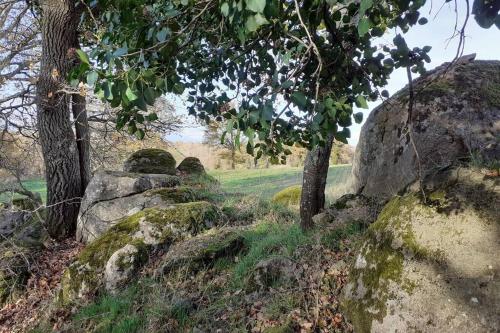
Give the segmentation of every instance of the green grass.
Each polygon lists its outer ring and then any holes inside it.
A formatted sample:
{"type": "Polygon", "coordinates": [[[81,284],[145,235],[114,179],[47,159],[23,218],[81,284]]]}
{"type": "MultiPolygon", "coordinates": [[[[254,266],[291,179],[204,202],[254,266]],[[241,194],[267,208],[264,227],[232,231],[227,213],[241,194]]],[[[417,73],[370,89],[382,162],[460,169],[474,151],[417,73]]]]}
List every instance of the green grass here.
{"type": "MultiPolygon", "coordinates": [[[[300,185],[302,181],[302,167],[274,167],[266,169],[258,169],[220,170],[209,171],[209,174],[216,178],[221,184],[222,188],[225,192],[232,193],[253,194],[261,197],[265,199],[270,199],[273,195],[286,188],[293,185],[300,185]]],[[[346,183],[351,173],[351,165],[336,165],[329,168],[326,193],[328,194],[332,188],[346,183]]],[[[47,190],[46,192],[45,180],[28,180],[23,183],[26,188],[30,190],[41,194],[43,202],[46,202],[47,190]]],[[[4,202],[9,201],[11,195],[3,193],[0,197],[0,202],[4,202]]],[[[14,195],[15,198],[20,196],[14,195]]]]}
{"type": "Polygon", "coordinates": [[[136,332],[144,326],[144,319],[135,310],[134,304],[136,299],[142,291],[137,285],[133,285],[118,296],[104,295],[100,298],[96,302],[82,308],[76,314],[73,319],[73,325],[76,330],[86,330],[91,327],[93,332],[106,333],[127,333],[136,332]]]}
{"type": "Polygon", "coordinates": [[[263,223],[244,233],[245,244],[248,249],[248,251],[235,266],[233,270],[233,281],[236,288],[241,288],[245,285],[246,279],[250,274],[258,262],[276,256],[292,257],[294,251],[300,246],[305,245],[311,241],[310,235],[301,231],[300,227],[297,223],[291,224],[263,223]]]}
{"type": "MultiPolygon", "coordinates": [[[[29,180],[23,181],[23,184],[26,189],[31,190],[29,191],[40,193],[40,194],[44,203],[46,202],[47,193],[46,184],[44,180],[40,179],[35,179],[33,180],[29,180]]],[[[18,198],[22,196],[16,194],[12,195],[11,193],[2,193],[4,194],[0,194],[0,202],[7,202],[14,198],[18,198]]]]}
{"type": "MultiPolygon", "coordinates": [[[[223,190],[230,193],[256,194],[269,200],[273,195],[290,186],[297,185],[301,185],[303,167],[276,167],[266,169],[254,169],[226,170],[222,171],[218,170],[210,171],[210,174],[220,182],[223,190]]],[[[336,185],[343,184],[347,181],[351,173],[351,165],[337,165],[330,167],[327,182],[327,187],[335,187],[336,185]]]]}

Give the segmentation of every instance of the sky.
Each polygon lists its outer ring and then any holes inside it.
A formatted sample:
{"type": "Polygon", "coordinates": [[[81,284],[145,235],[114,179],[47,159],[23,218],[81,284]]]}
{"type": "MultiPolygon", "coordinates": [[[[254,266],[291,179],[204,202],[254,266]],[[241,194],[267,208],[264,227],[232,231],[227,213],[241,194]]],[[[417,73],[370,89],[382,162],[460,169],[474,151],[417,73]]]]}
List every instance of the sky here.
{"type": "MultiPolygon", "coordinates": [[[[458,38],[449,39],[454,33],[455,22],[457,17],[454,7],[454,2],[452,1],[440,8],[443,0],[428,1],[420,15],[427,17],[429,21],[425,26],[415,26],[404,36],[410,48],[428,45],[432,47],[429,54],[432,61],[425,65],[427,69],[435,68],[444,62],[452,60],[457,52],[458,38]]],[[[466,37],[464,55],[476,53],[476,59],[491,60],[500,60],[500,30],[493,26],[489,29],[484,29],[478,26],[471,15],[465,33],[466,37]]],[[[168,141],[201,142],[203,135],[203,128],[195,124],[193,118],[188,115],[186,125],[180,132],[167,136],[168,141]]],[[[386,88],[391,95],[404,87],[407,83],[406,73],[405,69],[398,69],[392,75],[386,88]]],[[[354,124],[350,128],[352,137],[347,141],[354,147],[358,142],[362,124],[354,124]]],[[[458,27],[462,26],[466,8],[463,1],[457,1],[459,5],[458,12],[458,27]]],[[[376,42],[380,44],[391,44],[395,33],[393,30],[376,42]]],[[[181,99],[173,101],[179,114],[184,115],[188,114],[181,99]]],[[[369,103],[369,110],[355,110],[355,112],[363,111],[365,121],[370,113],[381,101],[369,103]]]]}

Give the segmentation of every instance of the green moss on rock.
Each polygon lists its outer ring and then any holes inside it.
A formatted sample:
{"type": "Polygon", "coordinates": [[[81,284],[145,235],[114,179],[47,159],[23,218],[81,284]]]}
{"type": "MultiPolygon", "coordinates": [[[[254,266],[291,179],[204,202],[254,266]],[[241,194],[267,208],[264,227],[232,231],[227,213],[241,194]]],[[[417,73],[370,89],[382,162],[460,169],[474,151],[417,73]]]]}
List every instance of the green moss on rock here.
{"type": "Polygon", "coordinates": [[[205,171],[204,167],[199,159],[195,157],[186,157],[179,165],[177,168],[182,174],[201,174],[205,173],[205,171]]]}
{"type": "Polygon", "coordinates": [[[163,246],[198,233],[217,224],[220,214],[217,208],[208,202],[194,202],[175,204],[167,208],[149,208],[123,219],[94,241],[88,244],[79,255],[76,262],[67,269],[62,279],[61,288],[58,299],[61,304],[65,304],[74,299],[82,297],[88,293],[92,294],[102,286],[102,275],[107,262],[114,252],[129,244],[133,245],[138,248],[141,257],[147,258],[143,253],[149,253],[152,245],[163,246]]]}
{"type": "Polygon", "coordinates": [[[273,196],[272,201],[274,203],[276,203],[288,206],[295,206],[299,205],[300,201],[301,194],[302,188],[300,185],[295,185],[297,186],[292,186],[284,189],[273,196]]]}
{"type": "Polygon", "coordinates": [[[372,323],[375,319],[381,321],[387,314],[386,303],[390,296],[389,284],[394,283],[402,286],[405,291],[411,293],[415,287],[414,282],[402,278],[403,264],[405,256],[428,256],[427,251],[418,245],[409,223],[411,213],[419,198],[413,195],[403,197],[396,197],[385,206],[375,223],[370,226],[367,233],[367,237],[351,270],[349,278],[350,282],[345,291],[343,306],[357,332],[370,332],[372,323]]]}
{"type": "Polygon", "coordinates": [[[142,149],[132,154],[124,163],[124,171],[136,173],[159,174],[163,174],[176,175],[176,161],[170,153],[161,149],[142,149]]]}
{"type": "Polygon", "coordinates": [[[201,199],[202,197],[198,190],[188,186],[179,186],[181,187],[169,188],[162,188],[150,190],[143,194],[147,197],[151,197],[157,195],[161,196],[165,202],[180,203],[185,203],[195,201],[201,199]]]}

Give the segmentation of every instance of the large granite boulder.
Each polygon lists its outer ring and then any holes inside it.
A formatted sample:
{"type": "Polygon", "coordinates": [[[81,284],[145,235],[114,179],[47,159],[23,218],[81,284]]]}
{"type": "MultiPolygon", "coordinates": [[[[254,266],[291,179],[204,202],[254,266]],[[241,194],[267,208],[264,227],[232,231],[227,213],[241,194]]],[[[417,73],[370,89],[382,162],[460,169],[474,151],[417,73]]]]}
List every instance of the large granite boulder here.
{"type": "Polygon", "coordinates": [[[164,208],[155,207],[145,209],[132,215],[121,219],[84,248],[75,261],[65,272],[62,279],[58,299],[61,304],[66,304],[77,299],[94,294],[102,288],[106,288],[110,292],[115,292],[125,287],[127,283],[147,261],[149,255],[154,249],[168,247],[177,241],[191,237],[218,224],[221,219],[220,212],[213,204],[203,201],[171,204],[164,208]]]}
{"type": "Polygon", "coordinates": [[[124,163],[124,171],[128,172],[152,174],[163,174],[176,175],[176,161],[170,153],[161,149],[149,148],[151,149],[142,149],[132,154],[124,163]]]}
{"type": "MultiPolygon", "coordinates": [[[[414,141],[420,158],[422,174],[424,176],[455,163],[457,160],[473,158],[487,163],[500,160],[500,61],[473,61],[473,56],[467,56],[460,59],[457,64],[446,71],[448,64],[443,65],[414,81],[415,100],[412,124],[414,141]]],[[[372,111],[362,129],[353,164],[354,188],[357,193],[387,199],[398,193],[418,177],[418,164],[415,152],[408,133],[405,127],[408,116],[408,89],[405,88],[372,111]]]]}
{"type": "Polygon", "coordinates": [[[443,172],[423,183],[428,194],[426,204],[421,200],[418,191],[393,198],[384,208],[376,221],[369,229],[348,277],[348,282],[343,292],[343,305],[346,316],[352,323],[356,332],[500,332],[500,244],[499,239],[500,223],[500,179],[489,178],[476,171],[460,169],[443,172]]]}
{"type": "Polygon", "coordinates": [[[86,190],[80,209],[77,226],[77,241],[88,242],[94,240],[124,217],[129,216],[145,208],[167,205],[173,203],[190,201],[194,198],[192,192],[185,188],[173,188],[180,185],[180,179],[175,176],[159,174],[141,174],[124,172],[100,171],[93,177],[86,190]]]}

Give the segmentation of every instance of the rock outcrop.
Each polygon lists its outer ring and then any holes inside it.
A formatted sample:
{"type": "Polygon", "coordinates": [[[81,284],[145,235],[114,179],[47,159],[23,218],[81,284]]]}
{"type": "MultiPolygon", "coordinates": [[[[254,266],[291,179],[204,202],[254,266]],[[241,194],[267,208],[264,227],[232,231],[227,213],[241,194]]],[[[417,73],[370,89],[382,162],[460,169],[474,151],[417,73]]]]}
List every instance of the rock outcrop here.
{"type": "Polygon", "coordinates": [[[124,163],[124,171],[127,172],[139,173],[154,174],[161,174],[176,175],[176,161],[170,153],[161,149],[149,148],[151,149],[142,149],[132,154],[124,163]]]}
{"type": "MultiPolygon", "coordinates": [[[[470,56],[447,70],[447,63],[414,81],[415,100],[413,111],[412,133],[421,164],[422,176],[426,175],[453,164],[458,160],[472,158],[488,162],[500,160],[500,61],[472,61],[470,56]]],[[[405,88],[386,101],[371,113],[362,129],[353,164],[354,186],[356,193],[387,199],[403,190],[416,179],[419,173],[417,159],[406,125],[408,114],[408,88],[405,88]]]]}
{"type": "Polygon", "coordinates": [[[418,191],[393,198],[384,208],[377,220],[368,230],[367,235],[349,275],[348,284],[344,289],[343,304],[345,312],[357,332],[500,332],[500,244],[499,240],[500,230],[500,178],[489,178],[479,172],[466,169],[449,169],[425,180],[424,185],[428,201],[423,204],[418,191]]]}
{"type": "Polygon", "coordinates": [[[94,240],[124,217],[129,216],[145,208],[168,205],[174,203],[192,201],[189,190],[180,188],[166,190],[166,188],[173,188],[180,185],[181,181],[177,176],[158,174],[143,174],[113,171],[100,171],[93,177],[86,190],[80,209],[77,226],[77,241],[88,242],[94,240]],[[154,189],[163,189],[157,191],[154,189]]]}
{"type": "Polygon", "coordinates": [[[173,204],[165,208],[148,208],[120,220],[100,236],[85,247],[76,260],[65,272],[61,282],[61,289],[57,299],[63,304],[88,295],[92,295],[102,287],[107,287],[109,292],[114,292],[122,287],[137,271],[146,261],[149,254],[153,249],[167,247],[179,240],[190,237],[217,225],[221,219],[220,212],[213,204],[203,201],[173,204]]]}

